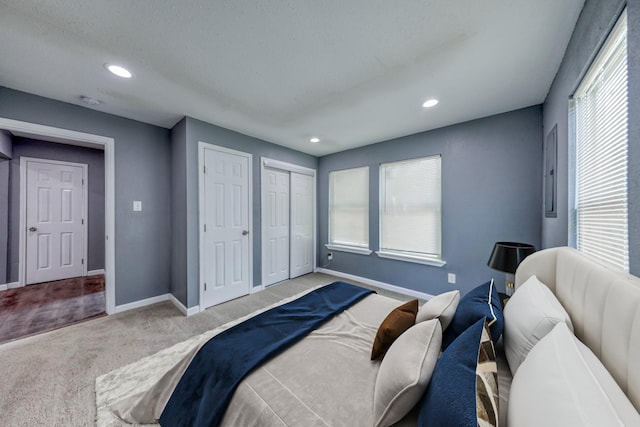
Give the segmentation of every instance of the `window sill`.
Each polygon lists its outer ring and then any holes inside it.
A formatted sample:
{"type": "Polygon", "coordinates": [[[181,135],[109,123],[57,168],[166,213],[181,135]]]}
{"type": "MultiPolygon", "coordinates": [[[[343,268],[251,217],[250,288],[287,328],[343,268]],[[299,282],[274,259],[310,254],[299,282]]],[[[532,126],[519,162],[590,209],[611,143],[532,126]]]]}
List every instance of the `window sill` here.
{"type": "Polygon", "coordinates": [[[442,267],[446,265],[446,261],[429,257],[425,257],[408,255],[394,252],[380,251],[376,251],[377,257],[392,259],[401,261],[417,263],[437,267],[442,267]]]}
{"type": "Polygon", "coordinates": [[[325,244],[325,247],[330,250],[337,251],[346,252],[364,255],[369,255],[373,252],[367,248],[352,246],[335,245],[331,244],[325,244]]]}

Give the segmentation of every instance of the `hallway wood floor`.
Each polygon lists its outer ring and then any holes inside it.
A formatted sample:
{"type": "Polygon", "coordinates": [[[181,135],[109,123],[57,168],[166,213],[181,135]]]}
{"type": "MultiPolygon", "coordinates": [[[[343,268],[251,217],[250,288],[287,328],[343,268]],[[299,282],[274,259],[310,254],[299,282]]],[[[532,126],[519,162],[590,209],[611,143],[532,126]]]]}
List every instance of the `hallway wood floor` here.
{"type": "Polygon", "coordinates": [[[88,319],[105,315],[105,289],[104,274],[95,276],[81,277],[32,285],[0,292],[0,344],[15,339],[55,329],[88,319]]]}

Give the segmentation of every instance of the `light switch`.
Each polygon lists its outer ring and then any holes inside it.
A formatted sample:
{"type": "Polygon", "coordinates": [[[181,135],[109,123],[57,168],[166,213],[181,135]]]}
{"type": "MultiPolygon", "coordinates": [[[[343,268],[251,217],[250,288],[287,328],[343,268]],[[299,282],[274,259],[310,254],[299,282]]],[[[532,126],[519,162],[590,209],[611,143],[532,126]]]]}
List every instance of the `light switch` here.
{"type": "Polygon", "coordinates": [[[133,201],[133,211],[142,211],[142,202],[140,201],[133,201]]]}
{"type": "Polygon", "coordinates": [[[456,274],[452,273],[448,273],[448,283],[453,284],[457,283],[456,282],[456,274]]]}

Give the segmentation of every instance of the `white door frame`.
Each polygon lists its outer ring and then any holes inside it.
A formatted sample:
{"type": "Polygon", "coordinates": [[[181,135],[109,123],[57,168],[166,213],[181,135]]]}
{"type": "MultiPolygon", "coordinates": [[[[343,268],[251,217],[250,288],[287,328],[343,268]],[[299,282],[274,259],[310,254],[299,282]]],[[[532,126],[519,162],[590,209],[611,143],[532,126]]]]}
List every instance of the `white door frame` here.
{"type": "Polygon", "coordinates": [[[248,225],[249,235],[248,248],[249,254],[248,259],[249,267],[249,287],[247,294],[251,293],[253,289],[253,250],[254,246],[253,241],[253,191],[252,193],[253,182],[252,177],[253,173],[252,154],[235,150],[205,142],[199,140],[198,145],[198,193],[199,209],[198,213],[199,221],[199,255],[198,259],[199,265],[199,300],[198,304],[200,312],[205,310],[204,297],[204,273],[203,269],[204,243],[205,205],[204,201],[205,199],[204,184],[205,178],[204,171],[205,149],[208,149],[244,157],[248,159],[248,197],[249,201],[248,208],[248,225]]]}
{"type": "MultiPolygon", "coordinates": [[[[317,200],[317,174],[316,170],[302,166],[261,156],[261,176],[263,176],[265,168],[277,169],[312,176],[313,180],[313,195],[312,193],[313,204],[312,208],[313,216],[313,272],[317,267],[317,261],[316,257],[317,245],[317,212],[316,208],[317,200]]],[[[264,228],[262,230],[262,242],[261,253],[263,253],[265,241],[264,228]]],[[[262,183],[261,185],[261,201],[262,199],[262,183]]],[[[261,271],[261,277],[264,275],[261,271]]],[[[263,284],[260,285],[264,288],[263,284]]]]}
{"type": "Polygon", "coordinates": [[[27,162],[31,161],[35,162],[78,167],[82,168],[83,174],[83,184],[82,193],[83,197],[82,210],[83,225],[82,252],[83,259],[85,260],[82,265],[82,270],[83,276],[87,276],[88,254],[88,223],[87,219],[88,215],[88,164],[29,157],[20,157],[20,217],[19,222],[20,232],[19,236],[20,240],[20,247],[24,247],[24,252],[21,251],[20,261],[24,259],[23,266],[25,270],[20,272],[24,280],[20,280],[21,286],[26,286],[26,276],[27,264],[26,259],[27,247],[26,243],[27,225],[27,162]]]}
{"type": "MultiPolygon", "coordinates": [[[[104,149],[105,175],[105,284],[106,310],[107,314],[113,314],[115,310],[115,152],[115,138],[80,132],[0,117],[0,129],[8,130],[14,135],[70,145],[104,149]]],[[[24,286],[25,281],[24,272],[26,262],[25,257],[26,244],[21,236],[19,250],[19,286],[24,286]]],[[[24,228],[24,224],[20,225],[24,228]]]]}

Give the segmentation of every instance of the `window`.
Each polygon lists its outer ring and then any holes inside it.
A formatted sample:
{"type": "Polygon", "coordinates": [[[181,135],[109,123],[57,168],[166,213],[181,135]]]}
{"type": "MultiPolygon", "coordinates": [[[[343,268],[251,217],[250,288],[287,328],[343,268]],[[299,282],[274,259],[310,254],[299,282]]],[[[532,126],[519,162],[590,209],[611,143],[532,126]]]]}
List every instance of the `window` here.
{"type": "Polygon", "coordinates": [[[329,243],[327,247],[331,249],[370,255],[369,244],[369,167],[359,168],[329,172],[329,243]]]}
{"type": "Polygon", "coordinates": [[[629,272],[629,253],[627,215],[627,150],[628,144],[627,121],[627,21],[625,10],[574,94],[575,133],[575,197],[572,215],[573,242],[578,249],[595,257],[605,264],[629,272]]]}
{"type": "Polygon", "coordinates": [[[380,248],[378,256],[439,266],[446,264],[441,259],[441,159],[439,155],[424,158],[381,164],[380,169],[380,248]]]}

